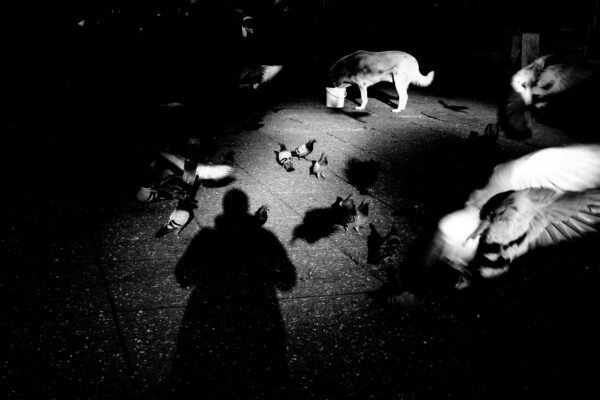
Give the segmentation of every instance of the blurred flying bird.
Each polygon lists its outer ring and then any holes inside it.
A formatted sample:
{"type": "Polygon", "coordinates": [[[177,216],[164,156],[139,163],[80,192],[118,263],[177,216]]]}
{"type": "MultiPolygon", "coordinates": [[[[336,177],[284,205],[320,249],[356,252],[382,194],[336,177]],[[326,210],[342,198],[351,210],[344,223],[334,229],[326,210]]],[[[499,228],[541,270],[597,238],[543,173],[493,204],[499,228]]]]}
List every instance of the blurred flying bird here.
{"type": "Polygon", "coordinates": [[[569,118],[570,125],[578,124],[578,120],[582,119],[583,109],[597,109],[597,103],[594,99],[597,93],[596,86],[598,82],[598,66],[584,60],[579,57],[563,54],[549,54],[538,58],[528,65],[514,73],[510,80],[510,90],[506,102],[500,110],[499,116],[503,128],[508,134],[516,139],[523,139],[531,136],[532,120],[531,112],[545,107],[550,103],[555,103],[559,105],[556,110],[560,114],[574,107],[577,111],[576,118],[569,118]],[[583,94],[588,91],[587,95],[583,94]]]}
{"type": "MultiPolygon", "coordinates": [[[[210,165],[198,163],[195,171],[196,177],[200,180],[219,180],[230,176],[233,172],[233,168],[228,165],[210,165]]],[[[178,168],[181,172],[185,170],[185,158],[181,156],[164,152],[160,152],[161,156],[178,168]]]]}
{"type": "Polygon", "coordinates": [[[445,108],[452,110],[452,111],[465,113],[464,109],[465,110],[469,109],[470,108],[466,106],[454,105],[450,105],[446,103],[442,100],[438,100],[439,103],[445,108]]]}
{"type": "Polygon", "coordinates": [[[197,208],[197,204],[196,200],[190,197],[184,197],[179,199],[175,210],[170,215],[166,223],[156,232],[155,237],[161,237],[171,232],[176,232],[177,236],[180,236],[180,232],[190,222],[193,215],[193,209],[197,208]]]}
{"type": "Polygon", "coordinates": [[[173,195],[169,191],[159,188],[148,187],[140,186],[137,192],[136,197],[138,201],[143,202],[149,203],[164,200],[169,200],[173,198],[173,195]]]}
{"type": "Polygon", "coordinates": [[[196,181],[196,171],[199,164],[191,159],[186,158],[184,162],[184,167],[183,174],[182,178],[184,183],[190,187],[193,187],[196,181]]]}
{"type": "Polygon", "coordinates": [[[440,260],[462,273],[461,287],[468,286],[473,272],[484,278],[491,278],[507,271],[512,261],[535,247],[552,245],[568,239],[574,239],[596,231],[600,220],[600,158],[600,144],[577,145],[542,149],[517,159],[496,166],[485,187],[473,192],[462,209],[447,215],[439,221],[437,230],[424,257],[423,266],[425,270],[440,260]]]}
{"type": "Polygon", "coordinates": [[[282,65],[260,65],[256,66],[252,66],[244,68],[240,75],[238,82],[240,88],[250,87],[253,89],[258,89],[262,85],[272,81],[281,71],[283,67],[282,65]]]}
{"type": "Polygon", "coordinates": [[[589,233],[597,232],[600,225],[600,190],[595,189],[578,192],[561,192],[546,188],[532,188],[521,190],[498,193],[485,203],[480,212],[480,219],[478,227],[466,240],[479,240],[476,263],[481,276],[485,278],[495,277],[507,272],[513,260],[536,247],[549,246],[582,237],[589,233]]]}
{"type": "Polygon", "coordinates": [[[267,221],[268,217],[268,213],[270,209],[268,205],[262,205],[262,206],[258,208],[254,215],[258,222],[260,226],[264,225],[267,221]]]}
{"type": "Polygon", "coordinates": [[[311,139],[306,143],[292,150],[291,155],[298,158],[307,158],[305,157],[311,153],[312,153],[316,141],[315,139],[311,139]]]}
{"type": "Polygon", "coordinates": [[[280,150],[275,152],[277,156],[277,162],[284,167],[287,172],[291,172],[295,170],[294,166],[293,165],[291,152],[287,149],[285,145],[281,143],[279,143],[280,147],[280,150]]]}
{"type": "Polygon", "coordinates": [[[325,179],[324,171],[326,168],[328,164],[328,160],[326,154],[323,152],[318,160],[313,160],[310,169],[310,173],[311,175],[315,175],[318,179],[323,178],[321,179],[325,179]]]}

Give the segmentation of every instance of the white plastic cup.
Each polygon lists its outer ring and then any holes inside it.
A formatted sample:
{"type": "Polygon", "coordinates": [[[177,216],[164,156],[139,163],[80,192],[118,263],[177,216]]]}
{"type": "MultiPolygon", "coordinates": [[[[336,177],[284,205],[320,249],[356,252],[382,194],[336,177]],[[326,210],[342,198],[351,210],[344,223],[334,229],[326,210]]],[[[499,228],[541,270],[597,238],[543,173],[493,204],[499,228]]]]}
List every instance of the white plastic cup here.
{"type": "Polygon", "coordinates": [[[326,87],[326,106],[330,108],[343,108],[345,100],[346,94],[346,88],[342,88],[326,87]]]}

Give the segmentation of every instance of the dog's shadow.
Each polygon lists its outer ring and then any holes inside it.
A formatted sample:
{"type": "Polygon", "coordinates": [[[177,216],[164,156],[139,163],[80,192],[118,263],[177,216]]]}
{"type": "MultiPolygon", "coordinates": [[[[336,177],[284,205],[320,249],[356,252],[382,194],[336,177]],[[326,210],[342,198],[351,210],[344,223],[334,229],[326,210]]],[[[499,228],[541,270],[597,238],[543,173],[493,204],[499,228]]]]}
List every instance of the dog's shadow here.
{"type": "Polygon", "coordinates": [[[330,112],[334,114],[343,114],[349,117],[354,119],[359,122],[363,123],[367,122],[363,119],[372,115],[372,113],[371,112],[359,110],[355,110],[353,106],[350,110],[334,108],[329,109],[330,112]]]}
{"type": "Polygon", "coordinates": [[[397,108],[399,99],[398,95],[392,95],[376,87],[369,87],[369,96],[393,108],[397,108]]]}

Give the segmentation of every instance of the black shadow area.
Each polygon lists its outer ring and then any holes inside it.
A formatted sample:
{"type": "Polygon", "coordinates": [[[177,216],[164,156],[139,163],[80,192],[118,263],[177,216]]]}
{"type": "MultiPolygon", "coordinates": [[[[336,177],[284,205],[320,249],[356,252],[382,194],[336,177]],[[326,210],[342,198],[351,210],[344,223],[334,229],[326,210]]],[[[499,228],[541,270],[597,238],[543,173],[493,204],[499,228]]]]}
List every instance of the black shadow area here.
{"type": "Polygon", "coordinates": [[[223,198],[223,214],[216,217],[215,226],[201,230],[191,243],[175,270],[176,279],[183,286],[194,285],[180,328],[169,387],[179,398],[228,399],[269,399],[288,398],[290,379],[285,345],[286,333],[275,289],[289,291],[296,285],[296,272],[283,247],[274,234],[262,228],[253,215],[248,213],[248,197],[240,189],[231,189],[223,198]]]}
{"type": "Polygon", "coordinates": [[[315,243],[321,239],[328,237],[341,230],[340,219],[340,214],[334,209],[329,207],[327,208],[315,208],[307,211],[303,219],[302,223],[296,226],[293,231],[293,236],[291,240],[291,244],[294,244],[296,240],[301,239],[310,244],[315,243]]]}

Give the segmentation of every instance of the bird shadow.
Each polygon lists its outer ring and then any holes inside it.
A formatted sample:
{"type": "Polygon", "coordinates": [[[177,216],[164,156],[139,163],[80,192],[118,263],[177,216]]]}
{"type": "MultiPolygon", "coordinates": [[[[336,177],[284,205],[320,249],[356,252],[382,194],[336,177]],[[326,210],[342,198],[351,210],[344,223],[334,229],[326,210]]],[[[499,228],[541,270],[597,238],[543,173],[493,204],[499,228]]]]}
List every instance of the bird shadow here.
{"type": "Polygon", "coordinates": [[[290,386],[290,375],[286,345],[286,332],[276,291],[290,291],[297,283],[296,269],[290,260],[284,247],[273,233],[258,225],[254,216],[248,212],[248,197],[240,189],[230,189],[223,198],[223,213],[216,217],[214,226],[204,228],[196,235],[175,267],[175,278],[182,287],[193,287],[179,329],[169,382],[169,391],[183,397],[199,393],[208,398],[289,398],[286,392],[290,386]]]}
{"type": "Polygon", "coordinates": [[[362,195],[369,195],[373,186],[377,180],[380,168],[380,164],[376,161],[372,159],[368,161],[363,161],[353,157],[346,162],[345,175],[349,183],[357,188],[362,195]]]}
{"type": "Polygon", "coordinates": [[[293,244],[296,240],[301,239],[311,244],[315,243],[321,239],[328,237],[344,229],[338,224],[338,213],[330,207],[325,208],[317,208],[311,209],[306,212],[302,222],[293,229],[293,234],[290,243],[293,244]]]}
{"type": "Polygon", "coordinates": [[[462,113],[466,113],[465,109],[466,110],[470,108],[466,106],[457,105],[454,105],[448,104],[442,100],[438,100],[438,103],[442,105],[443,107],[452,111],[462,113]]]}

